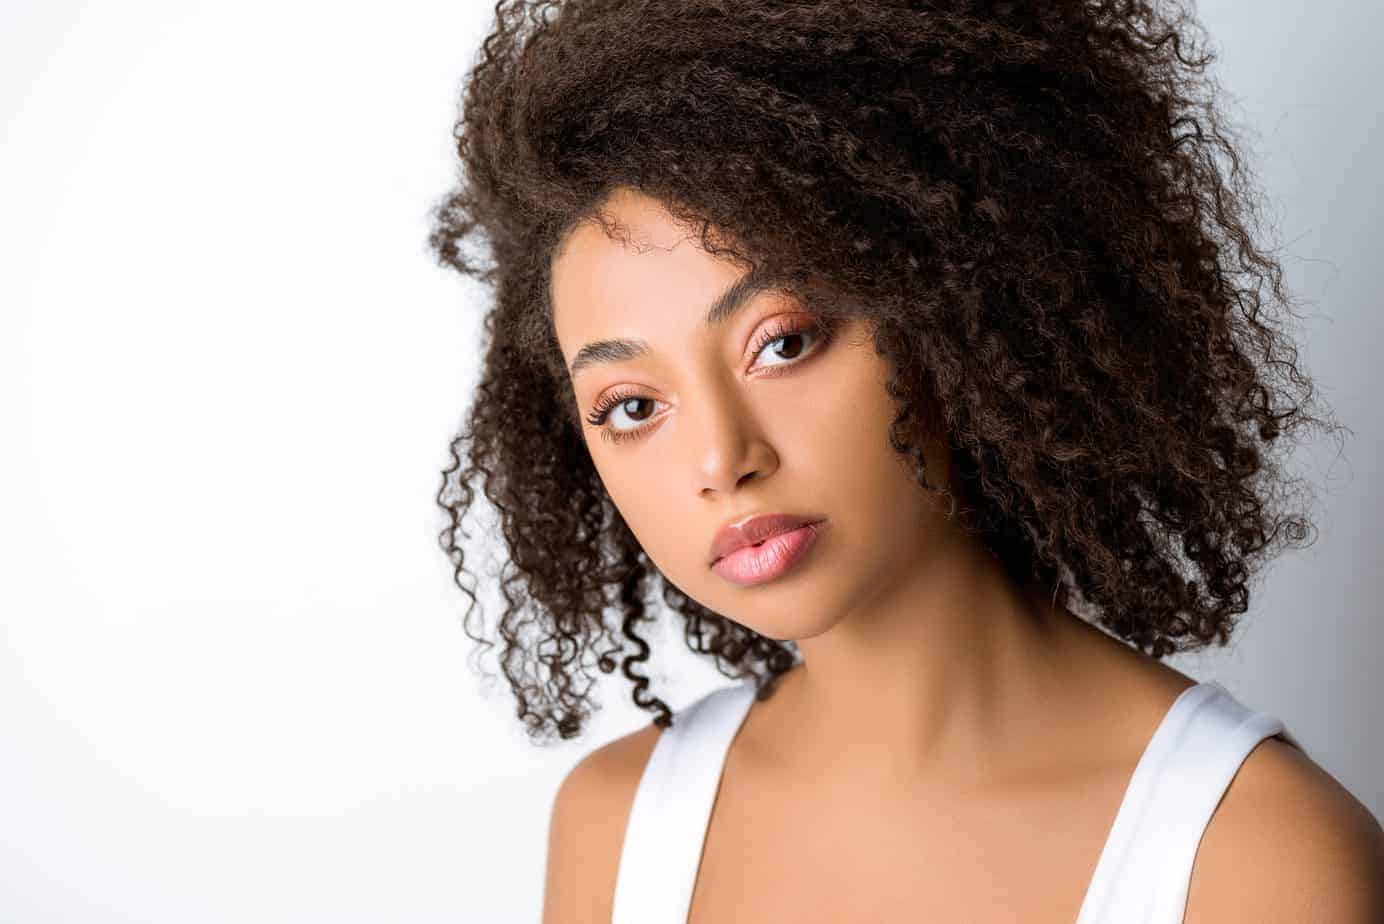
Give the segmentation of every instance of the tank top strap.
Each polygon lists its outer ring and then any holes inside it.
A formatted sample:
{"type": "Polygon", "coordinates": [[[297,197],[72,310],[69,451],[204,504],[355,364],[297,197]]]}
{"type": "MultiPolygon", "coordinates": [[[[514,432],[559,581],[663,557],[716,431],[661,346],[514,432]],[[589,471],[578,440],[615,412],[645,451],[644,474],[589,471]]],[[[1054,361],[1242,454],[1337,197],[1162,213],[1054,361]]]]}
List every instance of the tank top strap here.
{"type": "Polygon", "coordinates": [[[1076,924],[1182,924],[1194,861],[1204,831],[1226,790],[1251,750],[1263,739],[1279,734],[1300,748],[1277,717],[1247,708],[1215,680],[1190,686],[1173,703],[1139,760],[1111,829],[1076,924]]]}
{"type": "Polygon", "coordinates": [[[707,828],[729,747],[755,699],[756,686],[750,680],[711,691],[674,713],[672,725],[661,732],[647,762],[636,791],[622,845],[613,900],[612,924],[681,924],[686,921],[707,828]]]}

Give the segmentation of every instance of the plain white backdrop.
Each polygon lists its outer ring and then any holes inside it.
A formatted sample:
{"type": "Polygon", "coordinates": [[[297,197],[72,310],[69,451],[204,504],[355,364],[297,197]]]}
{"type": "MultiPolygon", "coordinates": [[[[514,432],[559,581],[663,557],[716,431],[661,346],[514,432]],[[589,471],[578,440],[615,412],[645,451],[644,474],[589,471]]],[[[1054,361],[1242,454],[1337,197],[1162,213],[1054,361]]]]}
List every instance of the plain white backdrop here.
{"type": "MultiPolygon", "coordinates": [[[[434,265],[425,248],[428,208],[453,180],[451,128],[458,91],[493,14],[491,2],[407,2],[381,6],[278,1],[0,2],[0,717],[0,920],[7,922],[537,922],[550,803],[563,774],[587,751],[646,722],[619,679],[603,678],[604,706],[583,739],[544,749],[528,744],[505,686],[482,687],[460,621],[466,602],[435,539],[443,521],[433,501],[450,438],[472,396],[485,292],[434,265]]],[[[1317,485],[1315,546],[1280,558],[1257,589],[1230,648],[1170,661],[1199,679],[1218,679],[1246,704],[1280,716],[1313,756],[1378,816],[1384,813],[1384,682],[1381,678],[1381,430],[1380,163],[1384,161],[1380,6],[1367,2],[1259,3],[1201,2],[1231,115],[1248,128],[1291,288],[1305,299],[1300,358],[1353,437],[1304,446],[1298,471],[1317,485]]],[[[652,666],[660,692],[675,708],[728,681],[685,650],[671,650],[652,666]]],[[[499,611],[493,587],[481,588],[488,621],[499,611]]],[[[494,565],[467,563],[493,584],[494,565]]]]}

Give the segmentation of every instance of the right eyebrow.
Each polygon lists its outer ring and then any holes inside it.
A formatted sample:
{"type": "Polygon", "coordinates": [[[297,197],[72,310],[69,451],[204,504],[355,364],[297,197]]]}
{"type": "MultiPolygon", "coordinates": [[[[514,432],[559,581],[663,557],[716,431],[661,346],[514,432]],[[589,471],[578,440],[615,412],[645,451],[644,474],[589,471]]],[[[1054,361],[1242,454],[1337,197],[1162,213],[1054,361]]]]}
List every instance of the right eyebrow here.
{"type": "MultiPolygon", "coordinates": [[[[779,280],[753,270],[736,279],[713,300],[704,319],[704,324],[709,327],[721,326],[761,292],[779,287],[779,280]]],[[[578,350],[568,373],[573,380],[583,370],[602,364],[623,362],[648,355],[652,349],[646,340],[635,338],[617,338],[589,342],[578,350]]]]}

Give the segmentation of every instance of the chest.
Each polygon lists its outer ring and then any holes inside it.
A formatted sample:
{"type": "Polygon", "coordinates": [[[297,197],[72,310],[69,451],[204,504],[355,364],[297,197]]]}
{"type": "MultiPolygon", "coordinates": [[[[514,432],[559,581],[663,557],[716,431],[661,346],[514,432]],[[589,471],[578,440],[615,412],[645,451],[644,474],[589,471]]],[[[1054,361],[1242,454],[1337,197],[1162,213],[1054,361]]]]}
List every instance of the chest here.
{"type": "Polygon", "coordinates": [[[714,802],[690,906],[688,924],[733,924],[780,919],[808,923],[939,920],[1071,924],[1075,921],[1128,783],[1133,766],[1069,779],[1030,779],[1013,786],[958,794],[953,798],[913,798],[863,790],[811,793],[735,779],[730,767],[714,802]]]}

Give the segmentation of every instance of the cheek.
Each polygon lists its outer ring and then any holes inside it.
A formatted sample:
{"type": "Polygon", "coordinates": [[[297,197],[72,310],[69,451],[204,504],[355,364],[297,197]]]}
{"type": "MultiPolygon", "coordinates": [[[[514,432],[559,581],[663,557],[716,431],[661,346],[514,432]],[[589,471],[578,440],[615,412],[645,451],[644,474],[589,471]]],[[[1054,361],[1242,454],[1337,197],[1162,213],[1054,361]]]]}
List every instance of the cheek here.
{"type": "MultiPolygon", "coordinates": [[[[822,495],[866,542],[869,535],[895,540],[918,536],[931,520],[939,504],[944,513],[950,504],[922,487],[912,472],[912,463],[889,444],[889,430],[898,408],[885,389],[886,364],[871,354],[839,379],[848,386],[818,398],[820,434],[814,441],[822,462],[813,466],[822,495]]],[[[922,441],[930,483],[944,485],[949,482],[945,444],[930,440],[922,441]]]]}
{"type": "Polygon", "coordinates": [[[669,481],[656,478],[613,475],[611,481],[605,481],[606,490],[615,506],[640,545],[664,574],[676,573],[684,558],[697,552],[696,537],[689,534],[680,518],[674,514],[671,504],[669,481]]]}
{"type": "Polygon", "coordinates": [[[896,491],[901,460],[889,445],[888,431],[897,409],[885,390],[883,365],[872,356],[867,358],[857,354],[841,364],[822,388],[814,388],[806,400],[806,409],[801,418],[805,442],[809,444],[813,455],[812,467],[831,483],[866,490],[896,491]]]}

